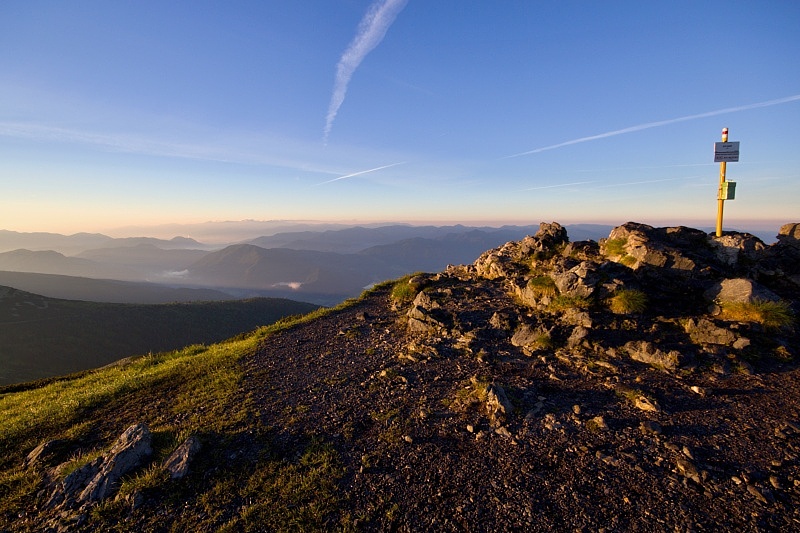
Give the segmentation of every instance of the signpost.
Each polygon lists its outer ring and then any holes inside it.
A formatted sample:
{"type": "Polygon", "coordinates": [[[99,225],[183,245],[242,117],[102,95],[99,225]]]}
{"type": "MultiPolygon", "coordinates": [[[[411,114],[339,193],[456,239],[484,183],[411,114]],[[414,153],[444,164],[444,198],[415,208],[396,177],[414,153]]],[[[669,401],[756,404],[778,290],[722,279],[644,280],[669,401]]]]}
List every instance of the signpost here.
{"type": "Polygon", "coordinates": [[[714,146],[714,151],[715,157],[714,162],[738,162],[739,158],[739,142],[717,142],[714,146]]]}
{"type": "Polygon", "coordinates": [[[716,236],[722,236],[722,227],[724,203],[725,200],[734,200],[736,182],[726,181],[726,166],[727,162],[739,162],[739,142],[728,142],[728,128],[723,128],[722,133],[722,142],[716,142],[714,145],[714,162],[720,162],[720,173],[718,193],[718,209],[716,227],[716,236]]]}

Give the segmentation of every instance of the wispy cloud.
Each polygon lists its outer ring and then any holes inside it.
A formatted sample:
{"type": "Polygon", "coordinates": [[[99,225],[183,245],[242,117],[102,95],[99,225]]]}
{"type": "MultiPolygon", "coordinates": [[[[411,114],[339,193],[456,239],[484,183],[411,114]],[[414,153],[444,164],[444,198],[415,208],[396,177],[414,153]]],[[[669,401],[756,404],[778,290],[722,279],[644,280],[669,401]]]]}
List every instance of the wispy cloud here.
{"type": "Polygon", "coordinates": [[[243,132],[226,132],[226,143],[219,140],[220,135],[194,134],[191,141],[181,141],[188,136],[180,131],[164,134],[138,135],[121,132],[103,132],[28,122],[0,121],[0,136],[43,143],[75,144],[109,152],[236,164],[257,165],[286,168],[307,172],[325,172],[331,163],[324,163],[310,155],[319,145],[290,139],[284,136],[243,132]]]}
{"type": "Polygon", "coordinates": [[[328,110],[324,132],[324,142],[327,142],[333,123],[340,107],[344,101],[349,83],[355,71],[366,56],[371,51],[381,42],[389,28],[401,10],[405,7],[407,0],[378,0],[370,6],[364,17],[360,22],[355,36],[338,62],[333,91],[328,110]]]}
{"type": "MultiPolygon", "coordinates": [[[[616,183],[600,185],[595,188],[609,188],[645,184],[649,184],[665,182],[686,180],[695,179],[701,179],[707,176],[697,175],[695,176],[686,176],[671,178],[667,178],[647,180],[626,182],[620,183],[616,183]]],[[[714,180],[709,183],[714,183],[714,180]]]]}
{"type": "Polygon", "coordinates": [[[543,186],[539,186],[522,189],[523,191],[544,190],[542,189],[560,188],[574,186],[587,184],[594,183],[594,181],[582,181],[580,182],[576,182],[560,184],[551,185],[543,186]]]}
{"type": "Polygon", "coordinates": [[[619,135],[686,121],[715,116],[724,114],[777,105],[788,103],[800,100],[800,94],[782,98],[763,102],[728,108],[692,115],[637,125],[618,130],[611,131],[586,137],[579,138],[553,145],[543,147],[507,156],[505,158],[511,158],[538,153],[572,145],[619,135]]]}
{"type": "Polygon", "coordinates": [[[341,180],[342,180],[369,173],[404,164],[406,162],[399,162],[374,168],[353,173],[345,175],[326,181],[317,184],[317,186],[326,184],[341,180]]]}
{"type": "Polygon", "coordinates": [[[704,178],[706,176],[699,175],[695,176],[686,176],[671,178],[665,178],[617,183],[603,184],[597,180],[584,181],[567,183],[533,187],[522,189],[522,191],[531,191],[558,188],[571,187],[573,186],[595,184],[590,189],[598,189],[619,187],[644,184],[648,184],[704,178]]]}
{"type": "Polygon", "coordinates": [[[207,148],[186,143],[165,142],[131,135],[114,133],[110,134],[33,123],[11,122],[0,122],[0,136],[31,140],[37,142],[73,143],[94,146],[117,152],[131,153],[221,161],[227,161],[222,156],[209,154],[207,148]]]}

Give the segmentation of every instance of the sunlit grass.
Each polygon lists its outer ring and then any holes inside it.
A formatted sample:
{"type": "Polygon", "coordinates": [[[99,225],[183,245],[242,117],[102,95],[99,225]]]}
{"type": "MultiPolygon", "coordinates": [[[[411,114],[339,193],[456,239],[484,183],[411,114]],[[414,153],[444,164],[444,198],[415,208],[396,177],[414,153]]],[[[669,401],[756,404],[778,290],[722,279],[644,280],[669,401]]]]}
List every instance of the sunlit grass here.
{"type": "Polygon", "coordinates": [[[415,274],[407,275],[393,282],[390,298],[395,305],[402,306],[411,303],[420,290],[420,286],[412,281],[418,273],[415,274]]]}
{"type": "Polygon", "coordinates": [[[616,314],[624,314],[641,313],[647,308],[647,297],[645,293],[641,291],[633,289],[620,289],[615,292],[609,302],[609,309],[616,314]]]}
{"type": "MultiPolygon", "coordinates": [[[[197,345],[174,351],[133,358],[112,366],[41,383],[33,383],[23,389],[0,394],[0,529],[7,525],[3,520],[32,505],[41,486],[41,473],[22,466],[25,455],[42,442],[58,438],[71,443],[66,449],[78,449],[71,457],[58,457],[58,464],[68,461],[71,469],[77,468],[103,452],[131,422],[147,423],[153,435],[154,454],[149,465],[122,480],[119,490],[123,499],[102,503],[91,513],[89,521],[96,525],[116,522],[121,514],[128,513],[123,497],[142,491],[159,490],[165,498],[179,489],[169,481],[159,463],[181,442],[193,433],[211,442],[211,457],[234,438],[263,438],[264,433],[248,397],[241,392],[243,376],[240,359],[255,352],[267,336],[309,322],[357,303],[361,299],[351,299],[333,308],[316,310],[306,315],[285,318],[273,324],[215,345],[197,345]]],[[[310,447],[300,465],[285,465],[282,460],[264,459],[258,465],[250,463],[247,474],[257,486],[290,487],[272,498],[273,504],[288,496],[291,501],[282,507],[285,514],[272,520],[282,528],[318,528],[336,500],[334,482],[340,474],[338,459],[332,450],[321,444],[310,447]]],[[[226,487],[237,486],[245,477],[222,470],[201,494],[198,501],[208,497],[208,512],[219,504],[226,487]]],[[[271,507],[266,505],[244,513],[232,523],[250,530],[258,527],[251,517],[262,517],[271,507]]],[[[203,529],[217,529],[224,524],[212,513],[206,519],[187,521],[203,529]]],[[[251,491],[246,497],[255,502],[257,495],[251,491]]],[[[386,289],[386,283],[366,292],[386,289]]]]}
{"type": "Polygon", "coordinates": [[[614,239],[609,239],[605,241],[605,254],[609,256],[620,256],[626,254],[625,247],[627,244],[627,238],[618,238],[614,239]]]}
{"type": "Polygon", "coordinates": [[[38,388],[3,395],[0,399],[0,449],[18,448],[22,445],[30,447],[39,442],[31,442],[46,433],[78,422],[87,411],[106,404],[124,395],[148,389],[159,383],[172,382],[181,389],[174,409],[189,410],[200,404],[216,404],[226,396],[226,392],[235,390],[234,385],[238,379],[238,371],[233,364],[241,355],[254,348],[259,336],[254,335],[246,339],[204,347],[193,346],[183,350],[136,359],[128,363],[92,372],[74,379],[67,378],[38,388]]]}
{"type": "Polygon", "coordinates": [[[720,318],[731,321],[758,323],[769,329],[776,329],[792,325],[794,321],[794,316],[788,303],[784,301],[755,300],[751,302],[722,302],[720,306],[721,310],[720,318]]]}
{"type": "Polygon", "coordinates": [[[556,296],[558,291],[554,280],[548,276],[542,275],[531,277],[526,286],[534,293],[535,297],[540,297],[547,296],[551,297],[556,296]]]}

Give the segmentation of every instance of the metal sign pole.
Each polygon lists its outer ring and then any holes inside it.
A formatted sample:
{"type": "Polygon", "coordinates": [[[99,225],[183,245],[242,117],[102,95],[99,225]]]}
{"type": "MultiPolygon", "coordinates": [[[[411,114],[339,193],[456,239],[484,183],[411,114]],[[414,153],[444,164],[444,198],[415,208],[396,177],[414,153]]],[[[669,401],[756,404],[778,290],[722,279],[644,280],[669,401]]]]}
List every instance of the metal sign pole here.
{"type": "MultiPolygon", "coordinates": [[[[716,236],[718,237],[722,236],[724,201],[725,196],[723,192],[726,178],[726,161],[721,161],[720,164],[719,184],[718,193],[718,209],[716,225],[716,236]]],[[[722,128],[722,142],[725,143],[728,141],[728,128],[722,128]]]]}

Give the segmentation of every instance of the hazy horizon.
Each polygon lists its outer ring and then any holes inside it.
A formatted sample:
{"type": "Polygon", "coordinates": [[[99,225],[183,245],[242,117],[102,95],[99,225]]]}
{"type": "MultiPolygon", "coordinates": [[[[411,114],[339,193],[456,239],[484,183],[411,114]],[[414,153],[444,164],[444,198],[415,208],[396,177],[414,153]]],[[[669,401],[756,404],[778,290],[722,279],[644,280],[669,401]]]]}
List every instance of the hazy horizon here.
{"type": "Polygon", "coordinates": [[[735,200],[725,203],[725,228],[798,219],[800,151],[795,148],[795,125],[800,122],[800,38],[800,2],[566,2],[464,3],[455,1],[371,0],[196,5],[156,2],[33,2],[10,0],[0,5],[0,78],[0,227],[14,231],[87,232],[220,220],[287,220],[489,224],[584,223],[710,226],[715,223],[719,165],[713,162],[713,146],[725,126],[741,145],[741,161],[728,164],[728,179],[738,183],[735,200]]]}
{"type": "MultiPolygon", "coordinates": [[[[645,223],[655,227],[686,226],[699,229],[712,230],[715,225],[715,220],[583,220],[523,220],[443,220],[413,221],[391,220],[360,221],[354,220],[233,220],[122,226],[113,228],[96,228],[71,232],[54,229],[22,230],[0,226],[0,231],[11,231],[19,233],[49,233],[69,236],[79,234],[100,234],[115,238],[150,238],[169,239],[179,237],[191,238],[205,244],[224,244],[282,232],[301,231],[323,231],[328,228],[337,229],[348,227],[375,227],[395,225],[424,226],[459,226],[499,228],[505,226],[537,226],[542,222],[557,222],[565,226],[576,225],[596,225],[613,227],[629,222],[645,223]]],[[[726,221],[725,231],[742,231],[775,236],[783,224],[799,222],[795,220],[740,220],[726,221]]]]}

